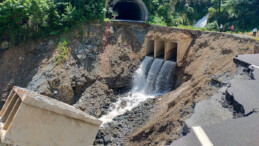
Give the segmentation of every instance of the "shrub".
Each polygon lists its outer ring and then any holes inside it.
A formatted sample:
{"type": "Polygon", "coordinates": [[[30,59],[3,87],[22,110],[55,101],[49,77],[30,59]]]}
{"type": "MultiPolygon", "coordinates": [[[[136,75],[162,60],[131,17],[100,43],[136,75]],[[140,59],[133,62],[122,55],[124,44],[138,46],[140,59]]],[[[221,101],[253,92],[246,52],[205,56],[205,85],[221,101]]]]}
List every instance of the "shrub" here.
{"type": "Polygon", "coordinates": [[[211,31],[214,30],[219,30],[219,26],[217,22],[218,21],[213,21],[215,22],[209,23],[206,25],[206,29],[211,31]]]}
{"type": "Polygon", "coordinates": [[[167,25],[163,18],[164,17],[160,17],[157,15],[155,16],[150,16],[149,21],[150,19],[150,24],[154,24],[158,25],[165,26],[167,25]]]}

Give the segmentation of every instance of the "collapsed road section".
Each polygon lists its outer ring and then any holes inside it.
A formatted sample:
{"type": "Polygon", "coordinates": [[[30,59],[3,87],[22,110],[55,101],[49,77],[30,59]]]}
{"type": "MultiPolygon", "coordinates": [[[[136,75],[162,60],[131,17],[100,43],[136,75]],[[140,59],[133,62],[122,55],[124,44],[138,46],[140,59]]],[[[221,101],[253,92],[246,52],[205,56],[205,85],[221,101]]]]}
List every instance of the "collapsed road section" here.
{"type": "Polygon", "coordinates": [[[227,104],[231,105],[234,119],[232,119],[232,116],[227,108],[226,103],[223,103],[223,107],[218,106],[215,108],[220,103],[222,96],[217,92],[217,96],[210,99],[197,104],[195,108],[195,112],[190,118],[185,121],[187,128],[191,128],[189,133],[187,135],[172,143],[171,146],[191,146],[189,145],[196,146],[206,145],[225,146],[235,145],[240,146],[245,145],[254,146],[258,145],[259,130],[258,126],[259,120],[259,116],[258,112],[259,108],[259,92],[258,88],[259,84],[259,66],[259,54],[252,54],[248,55],[241,55],[234,58],[234,62],[236,63],[238,68],[243,68],[239,71],[237,71],[237,75],[231,80],[229,85],[225,91],[223,95],[227,104]],[[239,116],[235,115],[239,112],[239,116]]]}

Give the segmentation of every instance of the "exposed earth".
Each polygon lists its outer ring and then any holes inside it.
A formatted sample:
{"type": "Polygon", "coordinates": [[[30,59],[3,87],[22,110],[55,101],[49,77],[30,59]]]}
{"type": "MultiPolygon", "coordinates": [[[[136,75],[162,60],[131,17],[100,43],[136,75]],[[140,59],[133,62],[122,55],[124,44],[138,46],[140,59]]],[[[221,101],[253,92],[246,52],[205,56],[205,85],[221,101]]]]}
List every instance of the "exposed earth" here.
{"type": "MultiPolygon", "coordinates": [[[[253,54],[259,52],[258,42],[252,39],[244,37],[221,33],[178,29],[140,24],[117,22],[111,22],[108,26],[108,38],[106,38],[106,24],[93,24],[63,35],[59,38],[55,37],[47,40],[33,40],[19,44],[8,49],[0,52],[0,88],[1,104],[2,106],[8,94],[14,85],[24,87],[42,94],[64,102],[70,104],[83,111],[98,118],[107,113],[110,104],[115,102],[121,97],[125,96],[132,86],[131,82],[135,71],[139,66],[144,56],[144,38],[152,34],[159,38],[168,39],[175,37],[192,37],[193,41],[188,49],[183,63],[183,67],[177,69],[177,79],[175,83],[175,90],[153,99],[149,99],[144,103],[132,110],[127,112],[123,115],[116,117],[113,122],[106,125],[101,128],[96,138],[95,145],[163,145],[170,144],[180,137],[186,134],[184,121],[192,115],[195,105],[199,102],[214,96],[219,93],[222,88],[227,86],[238,70],[233,60],[237,55],[244,54],[253,54]],[[57,47],[61,37],[69,40],[70,52],[69,59],[63,63],[56,65],[57,47]]],[[[238,115],[231,109],[231,105],[227,104],[228,110],[238,117],[238,115]]]]}

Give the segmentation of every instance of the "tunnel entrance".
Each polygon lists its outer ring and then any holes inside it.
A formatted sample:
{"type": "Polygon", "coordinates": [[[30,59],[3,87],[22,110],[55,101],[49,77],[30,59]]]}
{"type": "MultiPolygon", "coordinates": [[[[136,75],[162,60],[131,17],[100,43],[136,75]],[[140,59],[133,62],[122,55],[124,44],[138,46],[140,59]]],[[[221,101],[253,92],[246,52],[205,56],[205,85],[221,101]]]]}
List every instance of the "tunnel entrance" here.
{"type": "Polygon", "coordinates": [[[145,21],[146,18],[147,20],[148,14],[148,13],[147,9],[145,5],[142,1],[143,0],[114,0],[112,4],[113,8],[113,12],[114,11],[118,13],[118,16],[115,18],[118,20],[124,20],[141,21],[145,21]]]}
{"type": "Polygon", "coordinates": [[[119,14],[118,15],[116,19],[129,20],[141,20],[141,10],[140,8],[136,3],[132,2],[120,2],[115,5],[114,10],[115,11],[119,14]]]}

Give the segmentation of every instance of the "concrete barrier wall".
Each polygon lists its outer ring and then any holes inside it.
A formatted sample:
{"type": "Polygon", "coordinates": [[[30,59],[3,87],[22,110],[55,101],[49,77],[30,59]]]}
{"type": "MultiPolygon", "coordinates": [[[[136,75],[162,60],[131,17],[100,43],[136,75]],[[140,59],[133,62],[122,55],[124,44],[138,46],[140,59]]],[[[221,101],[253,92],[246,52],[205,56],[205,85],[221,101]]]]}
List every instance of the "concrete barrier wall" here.
{"type": "Polygon", "coordinates": [[[92,145],[98,131],[101,122],[93,117],[88,115],[81,111],[71,106],[61,102],[55,100],[45,96],[40,95],[34,92],[31,92],[25,89],[17,87],[15,87],[12,91],[0,113],[1,119],[1,127],[0,131],[2,143],[9,144],[13,144],[21,146],[33,146],[37,145],[44,146],[50,146],[54,145],[63,146],[81,146],[92,145]]]}

